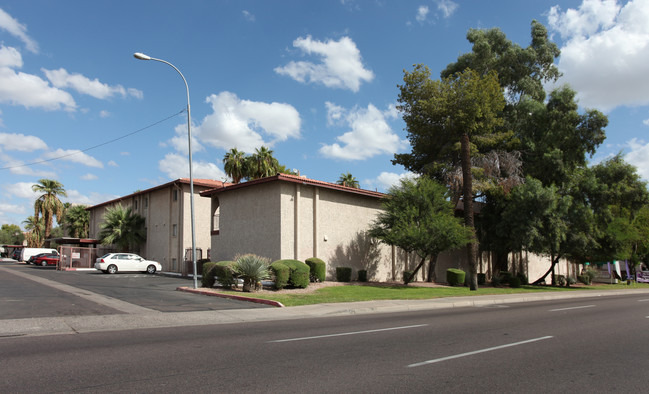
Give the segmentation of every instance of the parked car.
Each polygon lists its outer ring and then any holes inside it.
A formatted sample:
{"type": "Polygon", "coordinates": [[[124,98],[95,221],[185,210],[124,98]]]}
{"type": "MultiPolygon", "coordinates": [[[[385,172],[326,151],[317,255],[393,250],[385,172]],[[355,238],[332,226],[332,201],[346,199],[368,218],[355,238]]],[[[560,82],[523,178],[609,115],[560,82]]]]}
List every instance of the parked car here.
{"type": "Polygon", "coordinates": [[[54,248],[22,248],[20,251],[19,261],[28,262],[31,257],[38,254],[45,253],[58,254],[57,250],[54,248]]]}
{"type": "Polygon", "coordinates": [[[45,267],[49,265],[57,265],[60,259],[59,253],[55,254],[51,253],[46,253],[44,254],[40,254],[36,257],[34,258],[33,263],[33,264],[38,265],[45,267]]]}
{"type": "Polygon", "coordinates": [[[118,272],[145,272],[149,274],[153,274],[158,271],[162,270],[161,266],[158,262],[147,260],[136,254],[128,253],[109,253],[96,259],[95,268],[105,273],[114,274],[118,272]]]}

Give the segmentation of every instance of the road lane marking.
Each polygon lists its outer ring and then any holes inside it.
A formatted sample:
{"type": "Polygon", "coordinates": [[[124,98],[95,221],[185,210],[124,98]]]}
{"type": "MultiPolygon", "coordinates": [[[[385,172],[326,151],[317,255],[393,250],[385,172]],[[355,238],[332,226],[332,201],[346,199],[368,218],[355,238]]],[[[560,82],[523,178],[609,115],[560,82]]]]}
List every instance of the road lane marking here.
{"type": "Polygon", "coordinates": [[[564,308],[548,310],[551,312],[560,311],[570,310],[588,308],[597,306],[595,305],[587,305],[585,306],[581,306],[564,308]]]}
{"type": "Polygon", "coordinates": [[[296,338],[283,339],[279,340],[268,341],[268,343],[276,343],[285,342],[306,340],[326,338],[342,336],[355,335],[388,331],[406,329],[415,328],[420,327],[427,326],[427,324],[419,324],[421,325],[416,325],[396,327],[380,329],[368,330],[361,331],[332,334],[316,336],[296,338]]]}
{"type": "Polygon", "coordinates": [[[639,302],[649,302],[649,299],[642,299],[640,300],[636,300],[639,302]]]}
{"type": "Polygon", "coordinates": [[[519,342],[504,345],[483,349],[465,353],[435,359],[417,363],[411,364],[407,366],[409,368],[416,367],[450,360],[469,356],[492,351],[525,344],[553,338],[553,336],[546,336],[542,337],[519,342]]]}

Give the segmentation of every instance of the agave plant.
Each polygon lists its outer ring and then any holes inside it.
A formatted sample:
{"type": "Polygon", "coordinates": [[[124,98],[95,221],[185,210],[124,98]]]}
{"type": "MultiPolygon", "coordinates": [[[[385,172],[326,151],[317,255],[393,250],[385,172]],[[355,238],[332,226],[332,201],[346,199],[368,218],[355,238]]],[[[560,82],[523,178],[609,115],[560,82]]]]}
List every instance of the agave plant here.
{"type": "Polygon", "coordinates": [[[252,254],[246,254],[236,258],[236,263],[234,267],[234,270],[237,274],[239,278],[243,279],[243,292],[251,292],[252,290],[260,281],[269,277],[268,265],[270,261],[269,259],[252,254]]]}

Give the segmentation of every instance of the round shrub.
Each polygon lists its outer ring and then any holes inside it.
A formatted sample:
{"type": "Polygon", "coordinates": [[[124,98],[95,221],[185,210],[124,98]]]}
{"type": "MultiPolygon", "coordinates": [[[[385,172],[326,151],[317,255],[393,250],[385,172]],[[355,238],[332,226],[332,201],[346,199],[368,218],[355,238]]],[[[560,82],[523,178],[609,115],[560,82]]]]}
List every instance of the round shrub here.
{"type": "Polygon", "coordinates": [[[506,284],[508,284],[509,283],[511,278],[513,277],[511,272],[507,271],[501,271],[499,275],[500,275],[501,283],[506,284]]]}
{"type": "Polygon", "coordinates": [[[279,260],[272,264],[279,262],[289,268],[288,285],[298,288],[305,288],[309,286],[310,280],[309,276],[310,274],[310,270],[309,266],[298,260],[287,259],[283,260],[279,260]]]}
{"type": "Polygon", "coordinates": [[[448,284],[452,286],[456,286],[463,285],[465,281],[465,275],[466,275],[464,271],[459,269],[457,269],[451,268],[447,270],[447,280],[448,284]]]}
{"type": "Polygon", "coordinates": [[[511,288],[520,288],[521,286],[521,281],[520,277],[516,276],[509,278],[509,284],[511,288]]]}
{"type": "Polygon", "coordinates": [[[272,263],[269,267],[274,277],[275,287],[278,290],[280,290],[287,286],[289,281],[290,271],[289,267],[284,264],[280,261],[277,261],[272,263]]]}
{"type": "Polygon", "coordinates": [[[526,275],[522,272],[518,272],[516,275],[516,277],[520,279],[522,285],[528,285],[529,283],[527,275],[526,275]]]}
{"type": "Polygon", "coordinates": [[[309,266],[310,270],[310,280],[313,282],[324,282],[326,277],[326,264],[323,260],[313,257],[306,260],[305,259],[305,263],[309,266]]]}
{"type": "Polygon", "coordinates": [[[221,261],[216,263],[213,269],[217,281],[225,288],[231,288],[232,286],[237,284],[236,274],[234,268],[236,263],[233,261],[221,261]]]}
{"type": "Polygon", "coordinates": [[[215,275],[214,269],[217,263],[213,262],[207,262],[203,264],[203,271],[202,275],[201,282],[202,287],[206,288],[210,288],[214,286],[216,280],[215,275]]]}
{"type": "Polygon", "coordinates": [[[350,282],[351,280],[352,272],[352,268],[350,267],[336,267],[336,278],[338,282],[350,282]]]}
{"type": "Polygon", "coordinates": [[[485,285],[486,283],[486,274],[484,273],[478,273],[477,275],[478,285],[485,285]]]}
{"type": "Polygon", "coordinates": [[[361,282],[367,282],[367,270],[359,270],[358,273],[358,281],[361,282]]]}

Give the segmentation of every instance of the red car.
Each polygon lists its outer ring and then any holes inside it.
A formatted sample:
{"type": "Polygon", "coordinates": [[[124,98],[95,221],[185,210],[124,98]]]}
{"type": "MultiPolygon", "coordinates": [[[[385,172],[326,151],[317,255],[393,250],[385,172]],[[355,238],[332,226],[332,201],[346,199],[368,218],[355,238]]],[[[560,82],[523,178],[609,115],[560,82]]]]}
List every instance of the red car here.
{"type": "Polygon", "coordinates": [[[33,264],[38,265],[45,267],[49,265],[57,265],[61,257],[57,254],[42,254],[44,255],[40,255],[34,259],[33,264]]]}

